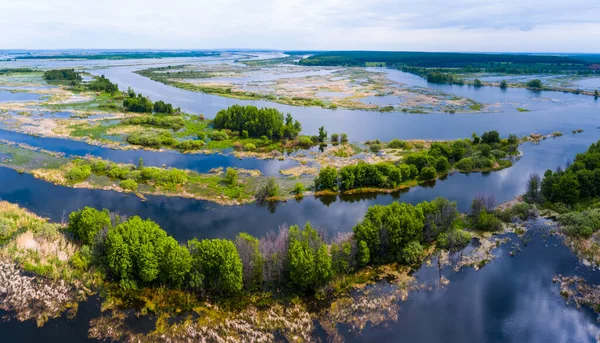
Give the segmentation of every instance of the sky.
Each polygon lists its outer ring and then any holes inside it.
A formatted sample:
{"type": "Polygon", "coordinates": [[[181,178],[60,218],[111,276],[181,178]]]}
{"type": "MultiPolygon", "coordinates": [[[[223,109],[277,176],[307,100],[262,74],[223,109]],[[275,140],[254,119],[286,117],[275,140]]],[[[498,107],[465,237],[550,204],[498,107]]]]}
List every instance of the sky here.
{"type": "Polygon", "coordinates": [[[442,0],[174,0],[164,1],[142,0],[104,0],[100,1],[78,0],[0,0],[0,49],[208,49],[233,48],[295,50],[370,50],[524,52],[600,52],[600,0],[442,0]]]}

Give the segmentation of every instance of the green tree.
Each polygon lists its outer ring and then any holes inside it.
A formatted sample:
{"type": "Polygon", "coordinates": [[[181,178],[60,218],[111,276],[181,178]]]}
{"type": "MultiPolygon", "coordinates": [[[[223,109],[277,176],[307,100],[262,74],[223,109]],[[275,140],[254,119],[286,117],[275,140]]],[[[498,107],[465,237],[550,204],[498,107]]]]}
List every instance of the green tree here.
{"type": "Polygon", "coordinates": [[[111,223],[110,216],[107,210],[99,211],[90,207],[85,207],[83,210],[72,212],[69,216],[68,232],[69,231],[74,234],[75,238],[81,240],[83,244],[91,245],[95,243],[95,239],[100,231],[111,228],[111,223]]]}
{"type": "Polygon", "coordinates": [[[507,80],[502,80],[500,84],[500,88],[505,89],[509,86],[508,85],[506,81],[507,80]]]}
{"type": "Polygon", "coordinates": [[[225,182],[229,185],[237,185],[239,176],[238,172],[236,169],[228,167],[226,170],[225,177],[225,182]]]}
{"type": "Polygon", "coordinates": [[[324,127],[322,125],[319,129],[319,131],[318,138],[319,142],[326,142],[327,140],[328,134],[324,127]]]}
{"type": "Polygon", "coordinates": [[[532,79],[526,83],[526,85],[528,88],[537,89],[541,89],[543,85],[542,84],[541,80],[537,79],[532,79]]]}
{"type": "Polygon", "coordinates": [[[241,233],[236,236],[235,245],[241,260],[243,280],[245,289],[250,290],[258,290],[262,286],[263,280],[263,269],[264,261],[259,249],[259,243],[258,239],[246,233],[241,233]]]}
{"type": "Polygon", "coordinates": [[[315,180],[315,189],[318,191],[327,190],[331,190],[336,191],[339,189],[338,184],[338,172],[336,168],[332,167],[325,167],[320,170],[319,175],[315,180]]]}
{"type": "Polygon", "coordinates": [[[402,257],[403,261],[407,264],[415,264],[419,262],[423,253],[423,249],[419,242],[415,241],[410,241],[402,250],[402,257]]]}
{"type": "Polygon", "coordinates": [[[421,170],[420,174],[420,178],[423,180],[433,180],[437,177],[436,170],[434,167],[425,167],[421,170]]]}
{"type": "Polygon", "coordinates": [[[476,87],[481,87],[483,85],[481,81],[478,79],[474,79],[473,85],[476,87]]]}
{"type": "Polygon", "coordinates": [[[297,289],[302,292],[313,291],[327,282],[332,277],[331,257],[328,252],[327,247],[324,243],[316,230],[307,223],[302,231],[298,226],[290,226],[289,237],[289,246],[288,255],[290,279],[297,289]]]}
{"type": "Polygon", "coordinates": [[[243,285],[243,266],[235,245],[232,241],[220,239],[207,239],[200,241],[195,239],[188,242],[188,247],[192,257],[192,265],[200,274],[204,276],[203,284],[205,289],[214,293],[229,294],[236,293],[242,289],[243,285]]]}

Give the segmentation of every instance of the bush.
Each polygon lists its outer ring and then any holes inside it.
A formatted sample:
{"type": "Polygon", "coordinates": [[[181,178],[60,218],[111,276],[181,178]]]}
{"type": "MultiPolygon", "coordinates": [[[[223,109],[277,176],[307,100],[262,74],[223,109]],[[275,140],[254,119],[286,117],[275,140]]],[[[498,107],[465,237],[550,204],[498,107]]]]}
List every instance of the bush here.
{"type": "Polygon", "coordinates": [[[85,166],[77,166],[72,168],[67,172],[65,176],[68,180],[73,181],[81,181],[87,179],[91,174],[91,167],[87,165],[83,165],[85,166]]]}
{"type": "Polygon", "coordinates": [[[176,147],[178,150],[185,151],[199,150],[200,149],[205,145],[204,141],[200,140],[184,140],[186,141],[179,142],[176,147]]]}
{"type": "Polygon", "coordinates": [[[128,179],[121,181],[119,185],[122,188],[127,190],[136,191],[138,187],[138,186],[137,182],[131,179],[128,179]]]}
{"type": "Polygon", "coordinates": [[[374,153],[378,153],[382,148],[380,144],[373,144],[369,146],[369,149],[374,153]]]}
{"type": "Polygon", "coordinates": [[[127,138],[127,142],[131,144],[145,146],[155,148],[159,148],[163,146],[174,146],[178,144],[177,140],[175,140],[170,132],[168,131],[142,130],[144,131],[137,131],[130,134],[127,138]]]}
{"type": "Polygon", "coordinates": [[[415,241],[410,241],[402,250],[402,261],[407,264],[415,264],[419,263],[423,254],[423,249],[419,242],[415,241]]]}
{"type": "Polygon", "coordinates": [[[341,143],[347,143],[348,141],[348,137],[346,133],[343,133],[340,135],[340,139],[341,143]]]}
{"type": "Polygon", "coordinates": [[[306,187],[301,183],[300,182],[296,183],[293,190],[292,189],[292,193],[297,195],[301,195],[306,191],[306,187]]]}
{"type": "Polygon", "coordinates": [[[473,220],[473,228],[477,230],[484,231],[500,231],[502,228],[502,224],[499,218],[498,218],[493,214],[489,213],[485,211],[481,211],[473,220]]]}
{"type": "Polygon", "coordinates": [[[559,222],[563,225],[563,231],[568,235],[580,237],[589,237],[600,228],[600,209],[594,209],[580,212],[571,212],[563,214],[558,217],[559,222]]]}
{"type": "Polygon", "coordinates": [[[67,230],[73,234],[75,238],[80,240],[84,244],[91,245],[95,243],[95,239],[98,233],[103,230],[111,228],[111,222],[108,210],[100,211],[90,207],[86,207],[80,211],[72,212],[69,216],[69,222],[67,230]]]}
{"type": "Polygon", "coordinates": [[[432,167],[424,167],[421,171],[419,175],[419,177],[423,180],[433,180],[435,179],[437,175],[436,173],[436,169],[432,167]]]}
{"type": "Polygon", "coordinates": [[[228,140],[229,138],[228,134],[226,132],[220,131],[213,131],[210,135],[210,139],[216,141],[221,141],[228,140]]]}
{"type": "Polygon", "coordinates": [[[237,170],[229,167],[226,169],[225,178],[225,182],[230,185],[236,185],[238,182],[239,175],[237,170]]]}
{"type": "Polygon", "coordinates": [[[310,147],[314,144],[310,137],[306,136],[300,136],[298,139],[298,145],[306,148],[309,147],[310,147]]]}
{"type": "Polygon", "coordinates": [[[443,156],[441,156],[436,160],[435,169],[438,172],[445,172],[449,170],[450,168],[450,164],[447,158],[443,156]]]}
{"type": "Polygon", "coordinates": [[[398,139],[394,139],[387,143],[387,148],[399,149],[403,149],[407,147],[408,146],[407,142],[398,139]]]}
{"type": "Polygon", "coordinates": [[[247,151],[254,151],[256,150],[256,146],[255,145],[251,143],[248,143],[244,145],[244,150],[247,151]]]}
{"type": "Polygon", "coordinates": [[[541,80],[537,79],[533,79],[526,83],[527,88],[540,89],[542,88],[542,84],[541,80]]]}
{"type": "Polygon", "coordinates": [[[471,239],[471,235],[467,232],[463,230],[459,229],[452,229],[451,231],[445,232],[440,233],[437,239],[437,246],[443,249],[451,250],[459,250],[467,246],[471,239]]]}
{"type": "Polygon", "coordinates": [[[270,177],[265,185],[260,188],[256,195],[257,200],[263,201],[269,198],[270,197],[274,197],[278,195],[280,190],[279,191],[279,186],[276,181],[274,177],[270,177]]]}
{"type": "Polygon", "coordinates": [[[339,143],[339,135],[335,133],[333,133],[330,138],[331,142],[331,143],[335,144],[339,143]]]}

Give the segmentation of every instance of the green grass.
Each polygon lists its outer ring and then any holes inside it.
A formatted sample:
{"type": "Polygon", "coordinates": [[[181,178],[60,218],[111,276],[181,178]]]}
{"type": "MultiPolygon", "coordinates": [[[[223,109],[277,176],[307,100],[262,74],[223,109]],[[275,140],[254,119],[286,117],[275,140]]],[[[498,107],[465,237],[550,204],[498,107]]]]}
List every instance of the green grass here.
{"type": "Polygon", "coordinates": [[[476,111],[480,111],[483,107],[484,106],[480,103],[474,103],[469,106],[470,109],[476,111]]]}
{"type": "Polygon", "coordinates": [[[531,110],[524,108],[518,108],[520,107],[516,108],[518,112],[528,112],[531,110]]]}
{"type": "Polygon", "coordinates": [[[41,105],[51,109],[58,110],[86,110],[109,111],[115,112],[116,111],[123,111],[122,104],[124,97],[120,92],[113,94],[103,92],[98,95],[94,95],[94,99],[89,101],[72,103],[58,104],[44,104],[41,105]]]}

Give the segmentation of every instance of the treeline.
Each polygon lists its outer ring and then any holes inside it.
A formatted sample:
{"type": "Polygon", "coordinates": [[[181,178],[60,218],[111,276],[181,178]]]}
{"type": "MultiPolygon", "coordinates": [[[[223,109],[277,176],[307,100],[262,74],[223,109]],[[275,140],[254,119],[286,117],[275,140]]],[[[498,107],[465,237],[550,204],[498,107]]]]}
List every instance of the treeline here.
{"type": "Polygon", "coordinates": [[[129,87],[127,91],[127,98],[123,100],[123,105],[124,109],[131,112],[146,113],[152,113],[153,111],[157,113],[168,114],[172,114],[180,112],[180,108],[174,109],[172,104],[160,100],[153,103],[148,97],[144,97],[141,93],[136,95],[135,91],[129,87]]]}
{"type": "Polygon", "coordinates": [[[332,279],[353,273],[363,267],[395,262],[413,265],[420,263],[424,255],[424,247],[437,240],[440,247],[447,249],[457,249],[468,245],[471,236],[461,228],[464,224],[456,209],[456,203],[443,198],[414,205],[396,203],[386,206],[372,206],[367,212],[364,220],[353,228],[353,234],[338,235],[330,245],[326,244],[323,234],[307,223],[303,229],[297,226],[283,227],[259,239],[245,233],[238,234],[234,240],[222,239],[189,240],[184,246],[179,244],[155,223],[136,216],[125,220],[113,216],[105,210],[100,211],[87,207],[69,215],[68,231],[84,245],[71,262],[82,268],[95,267],[126,290],[137,289],[141,287],[168,287],[189,290],[204,295],[230,296],[242,291],[280,290],[294,294],[311,294],[328,284],[332,279]]]}
{"type": "Polygon", "coordinates": [[[464,84],[464,80],[458,78],[451,74],[438,72],[431,72],[433,73],[428,73],[426,76],[427,82],[441,84],[464,84]]]}
{"type": "MultiPolygon", "coordinates": [[[[473,133],[472,139],[466,139],[449,142],[433,142],[427,151],[410,153],[397,163],[384,162],[375,164],[360,162],[355,165],[345,166],[338,170],[333,167],[326,167],[321,169],[318,176],[315,180],[315,190],[320,191],[345,191],[363,188],[377,188],[394,189],[408,181],[417,179],[423,181],[432,180],[454,168],[462,172],[487,171],[494,169],[499,169],[510,166],[511,162],[505,158],[516,153],[519,142],[515,135],[511,135],[506,139],[501,139],[497,131],[490,131],[485,133],[480,137],[473,133]]],[[[393,148],[406,147],[408,143],[397,140],[388,143],[387,148],[393,148]]],[[[377,144],[379,152],[379,144],[370,142],[372,147],[377,144]]]]}
{"type": "Polygon", "coordinates": [[[254,106],[248,106],[234,105],[218,112],[212,122],[214,129],[227,129],[238,132],[240,136],[247,138],[248,137],[259,138],[263,136],[273,139],[292,139],[298,136],[302,128],[300,123],[296,120],[288,113],[284,119],[284,114],[276,109],[272,108],[258,108],[254,106]]]}
{"type": "Polygon", "coordinates": [[[555,171],[547,170],[544,174],[543,180],[538,174],[530,174],[524,199],[527,203],[535,203],[544,208],[548,208],[560,213],[558,220],[563,226],[563,232],[569,235],[580,237],[589,237],[600,229],[600,211],[597,206],[600,195],[600,141],[592,144],[586,152],[577,154],[575,160],[564,169],[559,167],[555,171]]]}
{"type": "Polygon", "coordinates": [[[485,65],[496,64],[510,64],[523,64],[528,65],[537,64],[571,66],[577,66],[580,68],[586,68],[589,63],[582,60],[569,57],[542,55],[510,54],[455,53],[423,52],[360,51],[332,51],[330,52],[314,52],[314,55],[299,61],[301,65],[319,65],[330,66],[334,65],[357,66],[365,67],[368,62],[384,63],[389,66],[395,65],[398,66],[432,67],[461,68],[470,65],[487,64],[485,65]]]}
{"type": "Polygon", "coordinates": [[[103,74],[102,76],[93,79],[93,80],[86,84],[87,88],[93,91],[100,92],[104,92],[112,94],[119,92],[118,85],[113,83],[107,78],[103,74]]]}
{"type": "Polygon", "coordinates": [[[56,69],[54,70],[49,70],[44,72],[43,76],[45,80],[50,81],[72,81],[81,82],[82,78],[80,74],[73,69],[56,69]]]}
{"type": "Polygon", "coordinates": [[[46,55],[38,55],[30,53],[26,55],[19,56],[15,59],[74,59],[97,60],[104,59],[111,60],[134,59],[149,59],[160,58],[183,57],[194,57],[215,56],[219,56],[221,52],[207,52],[199,51],[177,52],[158,51],[156,52],[102,52],[95,54],[86,53],[84,54],[68,54],[46,55]]]}
{"type": "Polygon", "coordinates": [[[7,75],[13,73],[28,73],[35,72],[36,70],[28,68],[7,68],[5,69],[0,69],[0,75],[7,75]]]}
{"type": "Polygon", "coordinates": [[[115,163],[102,160],[76,159],[73,162],[73,167],[66,172],[65,177],[72,182],[80,182],[85,180],[93,174],[100,176],[106,176],[114,180],[121,180],[120,187],[124,189],[135,191],[138,187],[138,184],[149,184],[169,189],[173,189],[188,182],[188,176],[185,171],[175,168],[167,168],[145,167],[141,158],[137,166],[133,165],[118,165],[115,163]]]}

